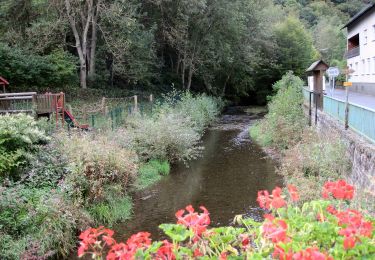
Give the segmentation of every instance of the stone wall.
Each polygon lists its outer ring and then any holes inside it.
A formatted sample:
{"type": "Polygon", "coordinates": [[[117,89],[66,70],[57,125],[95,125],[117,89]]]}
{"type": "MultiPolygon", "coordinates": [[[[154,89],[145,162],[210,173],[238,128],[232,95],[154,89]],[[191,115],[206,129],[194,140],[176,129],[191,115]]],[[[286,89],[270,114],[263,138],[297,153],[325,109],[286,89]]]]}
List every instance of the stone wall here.
{"type": "MultiPolygon", "coordinates": [[[[341,122],[321,111],[318,111],[318,122],[317,126],[318,132],[330,132],[337,133],[347,148],[347,153],[352,165],[352,172],[348,179],[359,188],[375,192],[375,144],[350,129],[345,130],[343,121],[341,122]]],[[[314,110],[312,113],[312,124],[314,127],[315,112],[314,110]]],[[[305,106],[305,112],[308,117],[308,107],[305,106]]]]}

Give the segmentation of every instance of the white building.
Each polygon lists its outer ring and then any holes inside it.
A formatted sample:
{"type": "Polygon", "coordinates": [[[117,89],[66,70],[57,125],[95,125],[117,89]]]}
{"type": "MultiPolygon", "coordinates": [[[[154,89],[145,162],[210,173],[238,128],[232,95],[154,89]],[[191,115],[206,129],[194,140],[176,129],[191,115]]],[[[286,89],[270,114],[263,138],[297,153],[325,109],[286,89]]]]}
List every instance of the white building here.
{"type": "Polygon", "coordinates": [[[348,30],[347,52],[346,55],[348,66],[355,71],[351,76],[350,79],[353,83],[352,91],[355,91],[368,94],[375,95],[375,4],[370,4],[353,17],[344,27],[348,30]]]}

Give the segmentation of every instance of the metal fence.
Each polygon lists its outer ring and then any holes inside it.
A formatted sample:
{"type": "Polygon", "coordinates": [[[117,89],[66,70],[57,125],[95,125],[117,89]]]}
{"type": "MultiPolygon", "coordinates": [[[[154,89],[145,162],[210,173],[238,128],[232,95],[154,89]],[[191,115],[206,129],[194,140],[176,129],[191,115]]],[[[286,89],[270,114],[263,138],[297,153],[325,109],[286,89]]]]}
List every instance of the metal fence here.
{"type": "MultiPolygon", "coordinates": [[[[375,110],[357,105],[349,102],[348,124],[351,129],[375,143],[375,110]]],[[[323,99],[323,111],[333,117],[344,123],[345,121],[345,102],[332,97],[324,96],[323,99]]],[[[303,94],[306,101],[310,101],[309,100],[310,91],[303,87],[303,94]]]]}
{"type": "MultiPolygon", "coordinates": [[[[362,135],[370,140],[375,143],[375,110],[358,105],[349,103],[349,114],[348,123],[350,128],[362,135]]],[[[324,96],[323,103],[324,112],[343,122],[344,122],[345,118],[345,102],[339,100],[328,96],[324,96]]]]}

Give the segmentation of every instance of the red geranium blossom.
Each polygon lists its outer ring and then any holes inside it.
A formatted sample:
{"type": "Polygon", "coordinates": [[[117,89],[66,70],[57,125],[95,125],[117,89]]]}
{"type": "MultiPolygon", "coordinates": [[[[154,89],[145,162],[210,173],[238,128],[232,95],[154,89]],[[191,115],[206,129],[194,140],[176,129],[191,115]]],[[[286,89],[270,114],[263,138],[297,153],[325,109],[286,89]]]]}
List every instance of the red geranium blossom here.
{"type": "Polygon", "coordinates": [[[114,245],[115,241],[112,237],[114,233],[112,230],[104,228],[105,227],[101,226],[98,228],[90,228],[82,232],[79,236],[80,240],[81,240],[79,249],[78,250],[78,257],[82,256],[86,253],[94,253],[99,254],[96,242],[101,238],[104,240],[105,244],[109,246],[114,245]]]}
{"type": "Polygon", "coordinates": [[[297,188],[293,185],[288,185],[287,188],[292,200],[293,201],[295,202],[299,200],[299,195],[297,191],[297,188]]]}
{"type": "Polygon", "coordinates": [[[159,248],[157,252],[157,256],[156,259],[165,260],[172,260],[176,259],[176,258],[173,252],[173,244],[166,240],[164,240],[163,243],[163,245],[159,248]]]}
{"type": "Polygon", "coordinates": [[[325,254],[320,252],[319,249],[315,248],[308,248],[305,250],[303,250],[294,254],[293,256],[293,260],[333,260],[333,258],[325,254]]]}
{"type": "Polygon", "coordinates": [[[259,204],[261,208],[268,209],[272,208],[275,209],[280,208],[286,206],[286,202],[282,196],[281,193],[282,193],[282,189],[278,187],[277,187],[272,191],[272,195],[271,196],[267,190],[259,191],[258,192],[257,201],[259,204]]]}
{"type": "Polygon", "coordinates": [[[322,196],[327,199],[331,194],[335,199],[349,200],[353,199],[354,193],[354,187],[346,182],[345,180],[340,180],[336,182],[327,182],[324,184],[322,196]]]}
{"type": "Polygon", "coordinates": [[[286,251],[281,247],[279,245],[275,245],[273,255],[272,253],[272,257],[281,260],[292,260],[293,254],[293,252],[291,251],[284,252],[286,251]]]}
{"type": "Polygon", "coordinates": [[[278,219],[270,220],[268,218],[262,226],[262,234],[265,238],[269,239],[274,243],[282,242],[286,242],[290,240],[287,236],[286,232],[287,228],[287,224],[284,220],[278,219]]]}
{"type": "Polygon", "coordinates": [[[187,212],[185,215],[185,210],[181,210],[177,211],[175,215],[178,220],[176,224],[180,224],[192,229],[195,235],[195,240],[197,240],[207,229],[207,227],[210,223],[210,219],[208,210],[205,207],[201,206],[200,209],[204,212],[199,214],[198,212],[195,212],[194,208],[190,205],[185,208],[187,212]]]}

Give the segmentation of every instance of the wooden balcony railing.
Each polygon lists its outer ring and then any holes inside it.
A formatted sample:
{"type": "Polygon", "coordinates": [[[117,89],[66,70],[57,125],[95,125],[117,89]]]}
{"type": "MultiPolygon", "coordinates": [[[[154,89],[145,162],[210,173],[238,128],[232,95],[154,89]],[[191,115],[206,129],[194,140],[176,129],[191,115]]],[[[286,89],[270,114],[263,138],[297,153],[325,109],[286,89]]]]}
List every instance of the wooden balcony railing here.
{"type": "Polygon", "coordinates": [[[355,47],[357,48],[353,48],[347,51],[345,55],[345,56],[347,59],[355,57],[360,55],[360,47],[355,47]]]}

